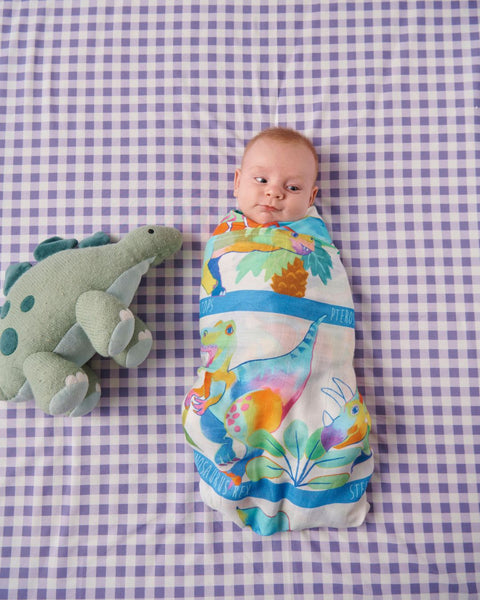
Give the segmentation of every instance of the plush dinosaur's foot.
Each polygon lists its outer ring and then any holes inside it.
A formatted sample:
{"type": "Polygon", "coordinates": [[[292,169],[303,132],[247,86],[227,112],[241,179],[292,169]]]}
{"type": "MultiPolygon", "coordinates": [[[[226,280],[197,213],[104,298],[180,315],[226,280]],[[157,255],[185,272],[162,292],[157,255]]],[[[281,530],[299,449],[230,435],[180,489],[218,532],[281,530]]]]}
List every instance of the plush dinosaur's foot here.
{"type": "Polygon", "coordinates": [[[89,386],[86,395],[82,402],[73,409],[69,416],[74,417],[84,416],[92,411],[97,405],[101,396],[101,389],[98,378],[94,371],[86,365],[84,365],[83,369],[88,377],[89,386]]]}
{"type": "Polygon", "coordinates": [[[130,342],[135,331],[135,317],[131,311],[115,297],[108,293],[96,290],[83,293],[77,300],[76,311],[77,320],[87,336],[95,350],[102,356],[115,356],[123,352],[130,342]]]}
{"type": "Polygon", "coordinates": [[[147,357],[151,350],[153,343],[153,337],[151,333],[148,329],[138,332],[137,340],[130,344],[130,346],[127,350],[127,354],[125,364],[126,368],[136,367],[142,363],[147,357]]]}
{"type": "Polygon", "coordinates": [[[137,317],[134,318],[134,330],[130,341],[123,352],[113,356],[115,361],[122,366],[129,368],[133,368],[139,366],[147,357],[151,350],[153,343],[153,338],[151,333],[143,321],[137,317]]]}
{"type": "Polygon", "coordinates": [[[65,414],[71,411],[75,407],[83,403],[86,394],[88,389],[88,377],[81,369],[75,373],[68,375],[65,379],[63,388],[58,391],[50,400],[48,412],[53,415],[65,414]]]}
{"type": "Polygon", "coordinates": [[[135,318],[132,312],[128,309],[124,309],[119,312],[120,321],[115,328],[111,336],[108,346],[108,356],[114,356],[122,352],[129,343],[134,333],[135,325],[135,318]]]}
{"type": "MultiPolygon", "coordinates": [[[[27,357],[24,364],[24,373],[39,407],[47,413],[53,415],[70,414],[85,402],[86,397],[92,393],[97,379],[91,381],[88,372],[57,354],[50,352],[38,352],[27,357]]],[[[82,408],[82,414],[86,414],[82,408]]]]}

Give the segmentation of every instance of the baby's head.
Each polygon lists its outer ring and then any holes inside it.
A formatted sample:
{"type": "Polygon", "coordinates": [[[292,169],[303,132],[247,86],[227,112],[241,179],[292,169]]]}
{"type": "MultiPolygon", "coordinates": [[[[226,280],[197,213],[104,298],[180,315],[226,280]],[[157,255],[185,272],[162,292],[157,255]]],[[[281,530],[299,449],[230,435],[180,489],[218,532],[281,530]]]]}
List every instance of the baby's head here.
{"type": "Polygon", "coordinates": [[[309,207],[313,205],[317,191],[316,182],[318,171],[318,157],[314,147],[310,140],[295,130],[279,127],[274,127],[263,131],[254,137],[246,146],[241,166],[235,173],[234,194],[237,200],[239,210],[247,217],[260,224],[275,222],[294,221],[305,217],[309,207]]]}

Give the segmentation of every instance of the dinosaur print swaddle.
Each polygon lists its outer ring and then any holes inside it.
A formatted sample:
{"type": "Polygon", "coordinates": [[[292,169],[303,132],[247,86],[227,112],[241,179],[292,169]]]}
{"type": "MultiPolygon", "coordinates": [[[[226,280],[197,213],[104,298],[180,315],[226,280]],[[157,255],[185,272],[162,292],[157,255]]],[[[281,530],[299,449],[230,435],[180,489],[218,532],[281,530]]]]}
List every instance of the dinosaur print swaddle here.
{"type": "Polygon", "coordinates": [[[231,211],[216,228],[205,249],[200,297],[201,365],[195,385],[185,396],[182,419],[187,440],[194,450],[195,463],[200,476],[200,493],[206,504],[230,517],[238,526],[247,526],[260,535],[269,535],[275,532],[325,526],[341,528],[361,525],[370,507],[364,493],[373,470],[373,457],[369,446],[370,416],[357,388],[352,364],[354,349],[354,314],[351,292],[345,271],[327,229],[313,206],[305,218],[294,222],[259,225],[236,211],[231,211]]]}

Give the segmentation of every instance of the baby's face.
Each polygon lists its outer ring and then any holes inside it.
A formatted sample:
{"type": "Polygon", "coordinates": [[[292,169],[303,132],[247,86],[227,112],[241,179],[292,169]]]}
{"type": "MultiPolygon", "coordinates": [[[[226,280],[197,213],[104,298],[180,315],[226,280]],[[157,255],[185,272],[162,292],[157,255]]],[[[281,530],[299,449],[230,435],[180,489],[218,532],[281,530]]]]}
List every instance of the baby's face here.
{"type": "Polygon", "coordinates": [[[262,137],[245,153],[241,169],[236,170],[234,192],[240,211],[249,218],[260,224],[275,222],[294,221],[304,217],[308,209],[313,203],[318,189],[315,184],[317,174],[314,158],[307,147],[299,143],[286,143],[262,137]]]}

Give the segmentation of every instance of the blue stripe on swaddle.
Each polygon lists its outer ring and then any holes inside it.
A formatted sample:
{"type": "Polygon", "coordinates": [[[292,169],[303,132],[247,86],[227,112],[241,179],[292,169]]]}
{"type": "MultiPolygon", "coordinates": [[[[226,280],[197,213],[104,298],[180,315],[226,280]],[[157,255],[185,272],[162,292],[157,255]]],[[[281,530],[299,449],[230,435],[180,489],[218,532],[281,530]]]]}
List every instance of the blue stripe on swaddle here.
{"type": "MultiPolygon", "coordinates": [[[[275,503],[285,499],[300,507],[310,509],[335,503],[345,504],[358,502],[365,492],[371,475],[366,477],[348,482],[341,486],[336,488],[321,490],[314,490],[295,486],[288,482],[276,483],[266,478],[262,478],[258,481],[246,481],[238,485],[232,485],[232,480],[211,461],[205,456],[194,450],[195,464],[202,479],[220,495],[229,500],[239,501],[247,497],[261,498],[275,503]]],[[[358,457],[354,465],[371,459],[372,454],[368,455],[363,454],[358,457]]]]}
{"type": "Polygon", "coordinates": [[[354,310],[351,308],[329,304],[303,298],[298,298],[263,290],[241,291],[230,292],[221,296],[211,296],[204,298],[200,301],[200,317],[236,311],[268,312],[288,315],[314,321],[322,316],[326,317],[323,323],[352,328],[355,328],[355,319],[354,310]]]}

